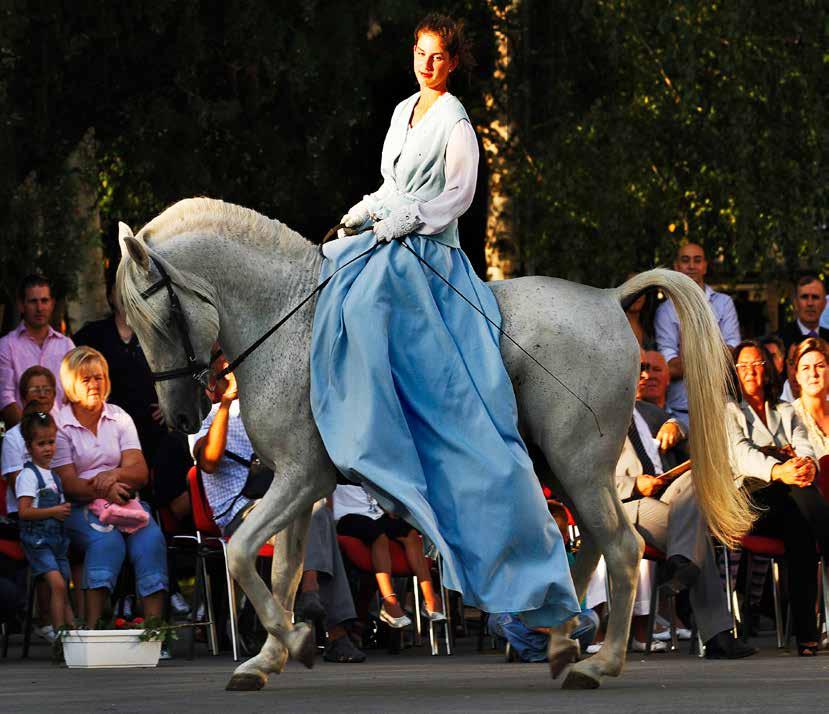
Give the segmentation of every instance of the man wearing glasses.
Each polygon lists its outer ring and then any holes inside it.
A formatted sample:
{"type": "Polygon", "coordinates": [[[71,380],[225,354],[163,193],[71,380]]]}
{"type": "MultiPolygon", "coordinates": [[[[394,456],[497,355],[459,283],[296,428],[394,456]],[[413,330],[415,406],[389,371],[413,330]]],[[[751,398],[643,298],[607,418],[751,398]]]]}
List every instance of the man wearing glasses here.
{"type": "MultiPolygon", "coordinates": [[[[22,282],[18,290],[18,306],[22,318],[19,326],[0,339],[0,415],[5,423],[7,429],[17,424],[22,416],[22,410],[31,397],[19,393],[18,384],[23,373],[27,368],[37,365],[47,368],[53,375],[58,375],[63,356],[75,346],[71,339],[54,330],[50,324],[55,305],[49,280],[41,275],[28,275],[22,282]]],[[[63,390],[58,380],[55,402],[59,405],[63,405],[63,390]]]]}
{"type": "MultiPolygon", "coordinates": [[[[654,325],[657,347],[667,360],[671,379],[667,397],[667,408],[682,424],[687,431],[689,422],[687,394],[684,383],[684,369],[680,353],[680,335],[678,318],[673,303],[667,299],[657,309],[654,325]]],[[[716,292],[703,282],[708,268],[704,250],[700,245],[690,242],[680,246],[675,259],[674,269],[690,277],[705,293],[725,343],[732,348],[740,342],[740,327],[734,303],[730,296],[716,292]]]]}

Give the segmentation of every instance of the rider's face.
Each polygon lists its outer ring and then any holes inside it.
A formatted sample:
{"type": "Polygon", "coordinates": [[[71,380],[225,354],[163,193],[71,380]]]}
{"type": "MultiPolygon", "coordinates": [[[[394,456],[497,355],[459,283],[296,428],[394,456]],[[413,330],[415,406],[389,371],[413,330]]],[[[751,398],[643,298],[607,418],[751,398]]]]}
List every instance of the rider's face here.
{"type": "Polygon", "coordinates": [[[415,74],[421,89],[430,89],[441,92],[446,91],[447,82],[450,74],[456,67],[458,63],[457,58],[452,58],[444,47],[441,39],[438,35],[428,32],[421,32],[413,49],[413,61],[415,74]]]}

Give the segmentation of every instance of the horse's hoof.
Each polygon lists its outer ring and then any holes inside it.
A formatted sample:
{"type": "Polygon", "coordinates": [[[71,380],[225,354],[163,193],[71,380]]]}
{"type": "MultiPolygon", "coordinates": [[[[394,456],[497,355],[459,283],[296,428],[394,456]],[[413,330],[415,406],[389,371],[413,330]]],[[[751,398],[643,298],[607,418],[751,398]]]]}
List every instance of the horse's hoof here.
{"type": "Polygon", "coordinates": [[[581,672],[574,669],[569,672],[562,685],[562,689],[597,689],[600,685],[600,681],[582,672],[581,672]]]}
{"type": "Polygon", "coordinates": [[[257,674],[249,673],[240,673],[233,675],[226,686],[226,691],[257,691],[263,688],[266,682],[266,678],[257,674]]]}
{"type": "Polygon", "coordinates": [[[285,644],[291,657],[300,662],[308,668],[312,668],[314,664],[316,653],[316,647],[314,631],[308,624],[303,622],[297,625],[288,633],[284,639],[285,644]]]}
{"type": "Polygon", "coordinates": [[[578,643],[572,640],[568,640],[553,651],[553,649],[548,650],[548,660],[552,678],[555,679],[561,674],[566,667],[577,659],[580,651],[578,643]]]}

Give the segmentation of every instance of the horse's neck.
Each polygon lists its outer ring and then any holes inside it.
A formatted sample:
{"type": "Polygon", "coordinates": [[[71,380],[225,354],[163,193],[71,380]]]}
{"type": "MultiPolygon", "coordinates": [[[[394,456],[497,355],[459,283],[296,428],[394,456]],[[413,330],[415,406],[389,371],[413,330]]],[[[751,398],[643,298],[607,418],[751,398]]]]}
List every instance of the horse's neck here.
{"type": "MultiPolygon", "coordinates": [[[[322,258],[315,246],[295,235],[287,235],[273,241],[273,245],[265,247],[238,238],[213,241],[200,247],[196,255],[191,255],[187,269],[208,280],[216,290],[220,323],[219,341],[226,354],[232,358],[237,356],[264,333],[281,317],[313,290],[317,283],[322,258]]],[[[253,363],[265,358],[277,342],[282,343],[282,353],[286,352],[284,336],[290,335],[291,353],[303,349],[303,344],[309,342],[314,310],[302,309],[278,333],[255,352],[248,360],[253,363]]],[[[301,358],[301,354],[285,354],[283,358],[301,358]]]]}

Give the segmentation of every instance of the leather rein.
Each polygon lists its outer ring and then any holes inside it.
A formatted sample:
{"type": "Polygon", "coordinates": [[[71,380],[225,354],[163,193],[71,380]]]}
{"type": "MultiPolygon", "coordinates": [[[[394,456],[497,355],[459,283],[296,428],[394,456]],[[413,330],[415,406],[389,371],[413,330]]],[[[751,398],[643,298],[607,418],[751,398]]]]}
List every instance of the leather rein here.
{"type": "MultiPolygon", "coordinates": [[[[173,321],[181,337],[188,366],[160,372],[151,372],[153,381],[158,382],[181,378],[191,378],[202,387],[209,390],[209,365],[197,360],[191,342],[187,321],[174,287],[174,282],[158,260],[151,254],[150,258],[162,277],[140,294],[144,300],[166,287],[173,321]]],[[[468,298],[437,270],[408,245],[403,239],[398,239],[402,246],[478,313],[504,337],[553,379],[592,414],[599,434],[603,435],[597,414],[586,402],[558,377],[507,333],[504,329],[468,298]]],[[[369,248],[346,262],[320,283],[274,325],[219,372],[214,376],[217,381],[232,372],[295,314],[315,296],[323,290],[340,271],[374,251],[381,244],[376,240],[369,248]]],[[[359,230],[347,228],[341,223],[327,231],[318,248],[324,259],[323,246],[342,229],[346,236],[353,236],[371,230],[373,225],[359,230]]],[[[220,355],[220,351],[211,355],[211,362],[220,355]]],[[[202,302],[209,302],[202,297],[202,302]]]]}

